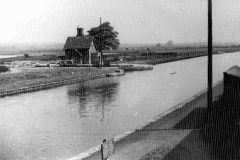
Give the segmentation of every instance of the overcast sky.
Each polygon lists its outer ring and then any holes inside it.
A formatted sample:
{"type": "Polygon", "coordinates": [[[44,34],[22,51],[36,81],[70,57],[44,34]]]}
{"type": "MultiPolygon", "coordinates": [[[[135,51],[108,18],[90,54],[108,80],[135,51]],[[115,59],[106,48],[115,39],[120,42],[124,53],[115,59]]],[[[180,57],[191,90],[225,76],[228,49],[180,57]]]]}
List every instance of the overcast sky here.
{"type": "MultiPolygon", "coordinates": [[[[109,21],[115,30],[119,32],[119,38],[121,43],[165,43],[169,40],[176,42],[207,42],[207,0],[4,0],[0,2],[0,17],[1,21],[0,34],[0,42],[38,43],[45,43],[52,42],[59,43],[64,43],[67,37],[76,35],[76,29],[77,25],[84,28],[84,33],[92,27],[98,26],[101,16],[103,22],[109,21]]],[[[240,42],[240,0],[213,0],[213,30],[214,42],[240,42]]]]}

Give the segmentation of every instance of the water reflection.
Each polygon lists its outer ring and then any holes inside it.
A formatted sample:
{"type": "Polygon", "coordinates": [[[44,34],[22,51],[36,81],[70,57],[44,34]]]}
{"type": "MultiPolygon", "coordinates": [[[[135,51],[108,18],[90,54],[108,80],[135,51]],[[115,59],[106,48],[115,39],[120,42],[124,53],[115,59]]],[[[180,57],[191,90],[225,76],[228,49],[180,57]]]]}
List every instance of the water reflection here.
{"type": "Polygon", "coordinates": [[[79,83],[78,85],[73,86],[69,86],[68,91],[68,99],[70,104],[73,104],[69,106],[72,109],[77,109],[79,114],[81,118],[86,117],[92,116],[93,117],[100,118],[100,121],[103,121],[104,118],[107,113],[110,112],[111,108],[114,107],[114,103],[116,100],[119,83],[117,79],[111,78],[105,79],[95,80],[94,82],[92,81],[79,83]],[[78,108],[75,107],[77,106],[78,108]]]}

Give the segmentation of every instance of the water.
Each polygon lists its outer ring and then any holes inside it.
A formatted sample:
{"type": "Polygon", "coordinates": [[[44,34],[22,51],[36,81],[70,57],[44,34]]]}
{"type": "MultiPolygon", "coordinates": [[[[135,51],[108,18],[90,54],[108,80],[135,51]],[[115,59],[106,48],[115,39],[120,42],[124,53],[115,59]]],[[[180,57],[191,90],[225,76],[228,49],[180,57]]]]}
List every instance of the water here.
{"type": "MultiPolygon", "coordinates": [[[[168,63],[154,66],[153,71],[148,71],[128,73],[124,76],[115,78],[107,78],[55,88],[47,90],[8,97],[0,98],[0,159],[21,160],[29,160],[36,159],[41,160],[66,159],[85,151],[90,148],[100,144],[104,138],[108,139],[144,124],[149,120],[207,87],[207,56],[198,58],[168,63]],[[174,74],[170,73],[177,72],[174,74]]],[[[223,72],[234,65],[240,65],[240,53],[232,53],[230,54],[214,55],[213,58],[213,82],[223,79],[223,72]]]]}
{"type": "Polygon", "coordinates": [[[5,58],[11,58],[19,56],[20,55],[0,55],[0,59],[5,58]]]}

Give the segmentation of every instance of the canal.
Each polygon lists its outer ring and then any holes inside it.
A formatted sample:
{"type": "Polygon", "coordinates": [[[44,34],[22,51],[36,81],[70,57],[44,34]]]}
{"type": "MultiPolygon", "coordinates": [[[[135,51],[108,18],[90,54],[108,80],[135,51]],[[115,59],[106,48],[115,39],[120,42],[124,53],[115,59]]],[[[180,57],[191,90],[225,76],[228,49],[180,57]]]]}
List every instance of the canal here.
{"type": "MultiPolygon", "coordinates": [[[[200,57],[186,60],[156,65],[152,71],[147,71],[128,73],[124,76],[115,78],[106,78],[80,83],[74,84],[46,90],[7,97],[0,99],[0,159],[23,160],[30,160],[34,159],[41,160],[51,160],[56,159],[60,160],[69,158],[100,144],[104,138],[108,139],[123,133],[128,130],[136,128],[156,116],[204,89],[207,87],[207,57],[200,57]]],[[[213,81],[216,82],[223,78],[223,72],[234,65],[240,65],[240,52],[235,53],[216,55],[213,56],[213,81]]]]}

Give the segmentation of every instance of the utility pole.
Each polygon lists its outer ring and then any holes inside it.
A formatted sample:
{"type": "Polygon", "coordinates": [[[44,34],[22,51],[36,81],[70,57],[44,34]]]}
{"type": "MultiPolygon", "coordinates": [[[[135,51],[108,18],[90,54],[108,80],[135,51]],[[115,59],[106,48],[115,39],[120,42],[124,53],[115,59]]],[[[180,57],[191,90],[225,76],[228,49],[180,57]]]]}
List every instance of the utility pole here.
{"type": "Polygon", "coordinates": [[[208,110],[212,108],[212,51],[213,53],[212,44],[212,0],[208,0],[208,95],[207,99],[208,110]]]}
{"type": "Polygon", "coordinates": [[[100,18],[100,58],[99,62],[100,60],[99,66],[101,69],[102,57],[102,38],[101,34],[102,26],[101,28],[102,23],[101,20],[101,16],[100,18]]]}

